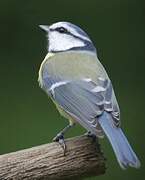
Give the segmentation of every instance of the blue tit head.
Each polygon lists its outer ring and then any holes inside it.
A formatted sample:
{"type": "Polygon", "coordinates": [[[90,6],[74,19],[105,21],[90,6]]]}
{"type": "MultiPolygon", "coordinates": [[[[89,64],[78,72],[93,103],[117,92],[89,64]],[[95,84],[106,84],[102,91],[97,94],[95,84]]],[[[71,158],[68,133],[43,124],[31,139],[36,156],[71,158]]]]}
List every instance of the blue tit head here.
{"type": "Polygon", "coordinates": [[[73,50],[91,51],[91,52],[96,53],[96,50],[91,40],[87,34],[79,27],[71,23],[67,22],[58,22],[49,26],[45,25],[40,25],[41,28],[46,31],[48,39],[48,51],[51,52],[61,52],[73,50]]]}

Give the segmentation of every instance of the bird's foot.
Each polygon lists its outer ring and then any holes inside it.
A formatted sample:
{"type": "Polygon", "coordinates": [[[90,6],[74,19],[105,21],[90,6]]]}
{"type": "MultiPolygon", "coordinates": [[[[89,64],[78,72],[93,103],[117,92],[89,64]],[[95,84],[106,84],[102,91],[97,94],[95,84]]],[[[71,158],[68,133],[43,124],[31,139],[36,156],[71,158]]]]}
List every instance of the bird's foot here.
{"type": "Polygon", "coordinates": [[[93,142],[96,142],[97,138],[95,134],[94,134],[89,131],[85,133],[86,136],[90,138],[92,138],[93,142]]]}
{"type": "Polygon", "coordinates": [[[64,152],[64,156],[65,156],[66,150],[66,143],[65,142],[63,133],[59,133],[58,135],[57,133],[57,136],[53,138],[53,139],[54,142],[58,142],[62,148],[64,152]]]}

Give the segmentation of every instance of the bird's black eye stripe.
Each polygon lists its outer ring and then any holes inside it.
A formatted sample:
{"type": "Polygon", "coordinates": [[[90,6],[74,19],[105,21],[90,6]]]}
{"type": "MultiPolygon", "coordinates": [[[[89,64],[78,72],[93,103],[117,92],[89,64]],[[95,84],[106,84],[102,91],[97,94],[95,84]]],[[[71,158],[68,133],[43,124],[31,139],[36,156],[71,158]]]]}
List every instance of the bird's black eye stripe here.
{"type": "Polygon", "coordinates": [[[59,28],[54,29],[60,33],[68,33],[68,30],[66,28],[62,27],[57,27],[59,28]]]}

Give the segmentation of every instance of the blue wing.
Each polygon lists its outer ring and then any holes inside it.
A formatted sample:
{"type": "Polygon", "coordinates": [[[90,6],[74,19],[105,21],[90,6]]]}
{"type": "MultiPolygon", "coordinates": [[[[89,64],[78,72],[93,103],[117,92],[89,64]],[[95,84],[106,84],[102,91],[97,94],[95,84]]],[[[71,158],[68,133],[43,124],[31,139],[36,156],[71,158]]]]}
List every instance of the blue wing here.
{"type": "Polygon", "coordinates": [[[93,133],[99,135],[97,136],[102,136],[102,130],[98,122],[97,117],[101,115],[103,111],[107,111],[112,113],[113,120],[113,122],[118,123],[119,122],[118,120],[119,110],[117,109],[117,105],[112,106],[112,96],[113,94],[111,82],[108,80],[100,79],[97,84],[97,85],[89,79],[75,80],[66,80],[59,78],[61,77],[48,76],[48,74],[44,74],[43,77],[43,88],[59,105],[65,111],[72,116],[85,128],[93,133]],[[118,113],[114,114],[113,113],[117,112],[118,113]]]}

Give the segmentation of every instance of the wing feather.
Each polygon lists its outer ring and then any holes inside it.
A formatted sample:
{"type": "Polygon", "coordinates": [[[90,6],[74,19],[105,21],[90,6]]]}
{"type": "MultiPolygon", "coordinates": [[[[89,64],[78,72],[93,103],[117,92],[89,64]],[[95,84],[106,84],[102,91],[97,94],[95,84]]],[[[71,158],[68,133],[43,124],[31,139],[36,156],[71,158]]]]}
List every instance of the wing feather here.
{"type": "Polygon", "coordinates": [[[97,85],[93,81],[84,79],[78,80],[64,80],[63,78],[57,77],[53,77],[47,75],[49,74],[45,74],[43,78],[43,88],[47,93],[49,95],[57,102],[62,109],[72,116],[85,128],[89,131],[100,136],[102,136],[102,131],[99,125],[97,118],[97,116],[99,116],[104,112],[102,111],[107,111],[111,113],[114,121],[112,122],[117,126],[118,126],[119,118],[119,111],[117,102],[116,100],[116,105],[113,100],[112,101],[114,94],[113,89],[110,80],[100,78],[97,85]],[[113,109],[115,106],[115,110],[113,109]]]}

